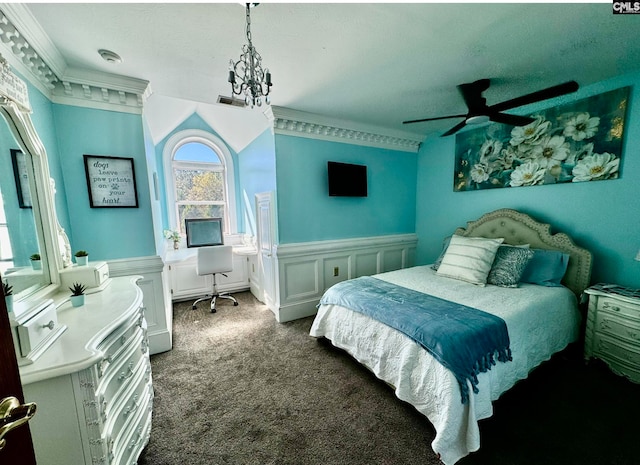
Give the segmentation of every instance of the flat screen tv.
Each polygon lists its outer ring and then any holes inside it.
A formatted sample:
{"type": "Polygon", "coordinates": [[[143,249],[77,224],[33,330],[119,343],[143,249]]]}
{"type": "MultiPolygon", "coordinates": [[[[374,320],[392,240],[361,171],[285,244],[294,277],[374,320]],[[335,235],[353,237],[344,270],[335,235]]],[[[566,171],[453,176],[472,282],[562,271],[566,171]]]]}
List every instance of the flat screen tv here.
{"type": "Polygon", "coordinates": [[[195,247],[212,246],[223,245],[223,237],[222,218],[199,218],[195,219],[185,219],[185,225],[187,245],[188,248],[195,247]]]}
{"type": "Polygon", "coordinates": [[[367,167],[363,165],[352,164],[328,161],[328,178],[329,196],[348,197],[367,197],[368,192],[367,187],[367,167]]]}

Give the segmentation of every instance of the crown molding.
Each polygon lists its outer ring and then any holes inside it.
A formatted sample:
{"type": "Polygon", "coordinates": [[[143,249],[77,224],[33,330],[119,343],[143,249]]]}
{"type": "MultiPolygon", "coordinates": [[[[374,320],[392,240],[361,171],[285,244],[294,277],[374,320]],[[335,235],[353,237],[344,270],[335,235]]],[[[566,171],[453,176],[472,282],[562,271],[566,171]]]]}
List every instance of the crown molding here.
{"type": "Polygon", "coordinates": [[[273,126],[275,134],[282,134],[365,146],[417,153],[423,138],[414,134],[385,128],[332,118],[277,106],[272,106],[273,126]]]}
{"type": "Polygon", "coordinates": [[[0,4],[0,51],[9,64],[53,102],[70,105],[107,110],[141,114],[144,100],[150,93],[148,81],[113,74],[69,68],[63,57],[35,19],[25,4],[0,4]]]}

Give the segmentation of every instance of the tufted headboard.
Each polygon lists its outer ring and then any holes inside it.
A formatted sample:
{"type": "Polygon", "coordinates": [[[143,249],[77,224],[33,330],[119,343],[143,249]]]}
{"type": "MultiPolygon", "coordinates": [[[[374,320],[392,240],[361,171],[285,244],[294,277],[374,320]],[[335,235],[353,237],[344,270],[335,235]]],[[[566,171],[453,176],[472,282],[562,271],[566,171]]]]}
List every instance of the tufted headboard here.
{"type": "Polygon", "coordinates": [[[563,284],[570,289],[579,297],[590,284],[592,261],[592,253],[586,249],[577,246],[569,236],[563,233],[550,234],[550,224],[539,223],[526,214],[510,209],[501,209],[484,215],[477,220],[468,222],[466,228],[458,228],[454,233],[458,235],[472,237],[503,238],[505,244],[515,245],[530,244],[531,248],[558,250],[569,254],[570,258],[566,273],[563,279],[563,284]]]}

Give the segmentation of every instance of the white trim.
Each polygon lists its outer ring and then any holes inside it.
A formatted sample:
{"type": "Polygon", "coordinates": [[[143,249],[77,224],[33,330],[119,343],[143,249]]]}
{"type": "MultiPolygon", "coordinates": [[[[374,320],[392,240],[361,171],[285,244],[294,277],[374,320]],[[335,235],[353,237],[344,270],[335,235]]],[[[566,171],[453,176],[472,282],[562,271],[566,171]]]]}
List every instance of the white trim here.
{"type": "Polygon", "coordinates": [[[415,251],[417,244],[417,234],[405,234],[278,245],[274,247],[277,273],[276,278],[276,294],[274,302],[266,302],[278,322],[285,322],[315,314],[317,305],[324,291],[337,282],[365,275],[370,275],[402,268],[406,268],[414,265],[415,251]]]}
{"type": "Polygon", "coordinates": [[[168,292],[165,288],[165,266],[161,256],[147,256],[112,260],[107,261],[110,277],[138,275],[137,285],[142,290],[143,296],[142,304],[148,327],[149,350],[151,355],[172,349],[172,306],[168,292]]]}
{"type": "Polygon", "coordinates": [[[163,158],[164,176],[166,188],[167,211],[169,224],[171,228],[175,228],[177,223],[176,213],[173,207],[175,204],[175,184],[173,178],[173,167],[172,169],[173,156],[178,148],[183,145],[190,142],[197,142],[205,144],[220,156],[225,167],[226,193],[228,212],[227,218],[229,222],[227,234],[237,234],[237,219],[235,177],[235,169],[231,153],[223,140],[208,132],[196,129],[187,129],[176,133],[169,138],[165,144],[163,151],[163,158]]]}
{"type": "Polygon", "coordinates": [[[338,142],[408,152],[417,153],[424,137],[408,132],[393,130],[346,120],[342,120],[276,106],[272,106],[274,134],[279,134],[338,142]]]}
{"type": "Polygon", "coordinates": [[[144,99],[150,94],[149,82],[141,79],[94,71],[69,68],[63,57],[25,5],[21,4],[1,4],[0,9],[0,51],[11,66],[21,73],[24,77],[50,100],[55,103],[122,112],[141,114],[144,99]]]}
{"type": "Polygon", "coordinates": [[[417,241],[417,235],[413,233],[406,234],[378,236],[362,238],[345,239],[285,244],[275,246],[276,252],[278,258],[286,258],[301,257],[309,255],[316,255],[320,253],[331,253],[345,251],[351,251],[389,246],[403,244],[405,243],[415,245],[417,241]]]}

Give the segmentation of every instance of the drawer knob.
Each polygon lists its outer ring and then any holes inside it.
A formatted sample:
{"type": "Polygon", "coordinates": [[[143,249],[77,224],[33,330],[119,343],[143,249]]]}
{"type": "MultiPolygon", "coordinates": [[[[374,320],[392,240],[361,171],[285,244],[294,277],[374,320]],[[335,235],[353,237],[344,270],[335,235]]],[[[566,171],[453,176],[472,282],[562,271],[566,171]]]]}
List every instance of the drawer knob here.
{"type": "Polygon", "coordinates": [[[131,405],[127,406],[122,415],[126,418],[130,413],[134,412],[138,409],[139,405],[138,398],[140,397],[136,394],[133,399],[131,405]]]}
{"type": "Polygon", "coordinates": [[[124,381],[124,380],[129,378],[134,374],[133,367],[133,362],[130,362],[127,368],[127,370],[126,372],[122,372],[118,378],[119,381],[124,381]]]}
{"type": "Polygon", "coordinates": [[[55,323],[52,319],[48,324],[42,325],[42,328],[48,328],[49,330],[53,330],[55,326],[55,323]]]}
{"type": "Polygon", "coordinates": [[[612,310],[618,312],[620,311],[620,307],[613,305],[612,305],[609,303],[605,303],[604,306],[605,310],[606,309],[612,310]]]}

